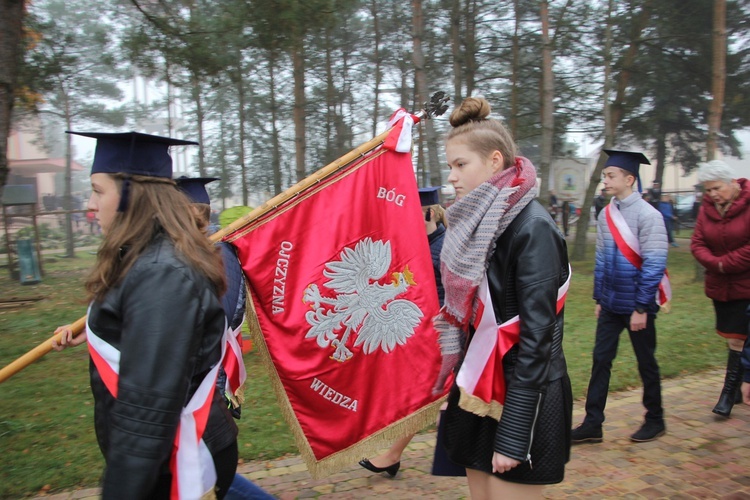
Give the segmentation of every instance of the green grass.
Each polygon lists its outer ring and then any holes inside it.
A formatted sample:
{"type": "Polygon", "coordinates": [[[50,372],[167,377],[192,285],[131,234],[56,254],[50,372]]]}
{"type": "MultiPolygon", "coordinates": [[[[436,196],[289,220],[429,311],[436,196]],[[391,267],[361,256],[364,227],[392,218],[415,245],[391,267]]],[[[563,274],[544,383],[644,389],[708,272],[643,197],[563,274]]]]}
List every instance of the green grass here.
{"type": "MultiPolygon", "coordinates": [[[[0,498],[17,498],[49,489],[54,490],[97,485],[104,465],[93,430],[93,407],[88,378],[88,354],[84,347],[58,352],[53,351],[0,385],[0,446],[3,456],[0,462],[0,498]]],[[[57,326],[72,322],[85,314],[86,305],[83,301],[83,278],[93,262],[93,256],[87,252],[78,252],[78,259],[44,258],[45,276],[41,284],[23,286],[11,281],[7,269],[0,269],[0,300],[12,297],[25,298],[42,296],[45,298],[26,308],[0,309],[0,366],[6,365],[50,337],[57,326]]],[[[243,417],[238,423],[240,430],[239,442],[240,456],[245,460],[278,457],[296,451],[293,440],[279,411],[266,372],[260,365],[259,354],[252,352],[245,356],[248,378],[243,417]]]]}
{"type": "MultiPolygon", "coordinates": [[[[662,377],[668,378],[706,370],[726,363],[726,342],[715,333],[714,313],[711,301],[704,296],[703,284],[694,282],[695,262],[688,250],[687,240],[681,240],[679,249],[670,250],[668,266],[673,293],[671,312],[658,315],[656,323],[657,335],[657,356],[662,377]]],[[[584,397],[590,373],[596,323],[594,312],[595,303],[591,299],[593,287],[593,262],[572,262],[574,276],[565,311],[565,336],[564,347],[575,398],[584,397]]],[[[611,391],[641,386],[635,358],[627,333],[623,332],[611,379],[611,391]]],[[[593,260],[593,250],[588,253],[593,260]]]]}
{"type": "MultiPolygon", "coordinates": [[[[93,406],[88,381],[88,358],[86,348],[51,353],[0,385],[0,449],[3,455],[0,465],[0,498],[18,498],[43,491],[96,486],[104,464],[93,432],[93,406]]],[[[84,314],[86,306],[82,301],[82,280],[94,257],[87,252],[79,252],[76,259],[44,258],[46,275],[40,284],[23,286],[11,281],[6,269],[0,269],[0,298],[45,296],[43,300],[24,308],[0,309],[0,366],[4,366],[51,336],[54,327],[71,322],[84,314]]],[[[663,377],[672,377],[720,366],[725,362],[725,342],[714,333],[713,308],[703,292],[702,284],[693,282],[694,262],[687,248],[687,240],[680,240],[681,248],[670,251],[669,265],[674,293],[672,313],[660,315],[657,321],[658,356],[663,377]]],[[[292,437],[279,412],[265,369],[261,367],[258,354],[252,352],[245,357],[249,377],[239,439],[240,457],[245,460],[273,458],[296,452],[292,437]]],[[[594,304],[591,298],[593,265],[589,262],[573,263],[574,278],[566,307],[565,350],[576,399],[582,397],[588,382],[595,328],[594,304]]],[[[635,359],[628,338],[624,334],[613,371],[611,390],[640,386],[635,359]]],[[[588,260],[594,260],[591,249],[588,260]]]]}

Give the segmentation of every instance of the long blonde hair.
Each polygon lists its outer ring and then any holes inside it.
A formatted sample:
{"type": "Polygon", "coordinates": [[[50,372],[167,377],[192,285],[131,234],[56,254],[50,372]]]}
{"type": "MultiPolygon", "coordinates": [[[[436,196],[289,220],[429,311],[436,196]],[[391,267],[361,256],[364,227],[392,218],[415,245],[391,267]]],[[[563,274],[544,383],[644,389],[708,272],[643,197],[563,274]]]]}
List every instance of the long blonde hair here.
{"type": "Polygon", "coordinates": [[[518,152],[516,144],[507,128],[499,120],[487,118],[492,110],[490,105],[484,98],[468,97],[452,112],[449,121],[453,128],[447,133],[445,141],[459,140],[475,151],[483,158],[487,158],[495,151],[499,151],[503,157],[503,170],[513,166],[518,152]]]}
{"type": "MultiPolygon", "coordinates": [[[[88,300],[102,300],[108,291],[119,284],[137,259],[158,233],[163,232],[174,244],[177,255],[186,263],[205,276],[213,285],[217,294],[221,296],[226,288],[225,276],[219,249],[213,246],[197,226],[187,197],[176,189],[174,182],[170,179],[135,175],[127,177],[130,183],[127,209],[115,215],[110,228],[99,249],[96,262],[85,283],[88,300]]],[[[110,174],[120,190],[126,176],[122,174],[110,174]]]]}

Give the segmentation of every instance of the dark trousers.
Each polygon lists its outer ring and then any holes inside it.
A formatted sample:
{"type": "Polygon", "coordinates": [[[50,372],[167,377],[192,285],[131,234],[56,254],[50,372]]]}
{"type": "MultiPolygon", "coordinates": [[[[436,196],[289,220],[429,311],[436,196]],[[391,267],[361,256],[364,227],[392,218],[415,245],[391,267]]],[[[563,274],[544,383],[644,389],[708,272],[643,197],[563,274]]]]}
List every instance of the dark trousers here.
{"type": "Polygon", "coordinates": [[[606,404],[612,365],[616,355],[621,332],[627,328],[638,363],[638,368],[643,384],[643,404],[647,411],[645,419],[661,423],[663,416],[659,367],[655,356],[656,344],[655,315],[649,313],[645,329],[633,333],[629,328],[631,314],[614,314],[602,308],[598,319],[593,357],[593,363],[586,401],[586,412],[585,423],[600,427],[604,421],[604,411],[606,404]]]}
{"type": "Polygon", "coordinates": [[[668,239],[668,243],[671,243],[670,244],[674,242],[674,221],[670,218],[664,217],[665,226],[667,233],[668,239]]]}

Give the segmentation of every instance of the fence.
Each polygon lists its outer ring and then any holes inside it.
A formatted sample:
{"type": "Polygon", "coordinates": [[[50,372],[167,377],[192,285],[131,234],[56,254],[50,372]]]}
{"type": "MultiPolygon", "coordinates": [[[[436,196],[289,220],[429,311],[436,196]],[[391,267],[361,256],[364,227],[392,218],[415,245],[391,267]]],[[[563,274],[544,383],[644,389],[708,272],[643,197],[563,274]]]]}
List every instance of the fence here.
{"type": "Polygon", "coordinates": [[[0,232],[6,236],[0,243],[0,265],[9,269],[12,279],[18,279],[17,265],[19,261],[18,242],[31,239],[41,264],[43,254],[58,253],[65,250],[67,241],[66,218],[69,213],[72,219],[72,230],[73,248],[94,247],[98,246],[101,240],[100,228],[94,217],[87,217],[87,210],[63,210],[36,212],[36,207],[32,205],[5,206],[5,215],[0,221],[0,232]]]}

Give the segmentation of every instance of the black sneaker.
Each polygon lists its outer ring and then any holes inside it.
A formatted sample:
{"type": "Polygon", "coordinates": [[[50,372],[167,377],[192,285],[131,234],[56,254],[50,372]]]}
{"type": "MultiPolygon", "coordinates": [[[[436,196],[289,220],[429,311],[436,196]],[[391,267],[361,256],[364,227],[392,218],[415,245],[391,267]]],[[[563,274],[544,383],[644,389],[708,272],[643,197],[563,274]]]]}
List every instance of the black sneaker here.
{"type": "Polygon", "coordinates": [[[666,433],[666,427],[663,421],[656,422],[646,420],[640,429],[630,437],[631,441],[636,442],[647,442],[655,440],[662,436],[666,433]]]}
{"type": "Polygon", "coordinates": [[[601,443],[603,440],[602,426],[595,426],[584,422],[573,430],[571,434],[571,440],[573,444],[588,443],[601,443]]]}

